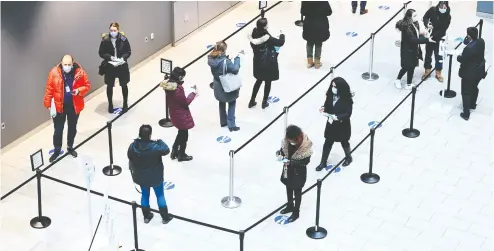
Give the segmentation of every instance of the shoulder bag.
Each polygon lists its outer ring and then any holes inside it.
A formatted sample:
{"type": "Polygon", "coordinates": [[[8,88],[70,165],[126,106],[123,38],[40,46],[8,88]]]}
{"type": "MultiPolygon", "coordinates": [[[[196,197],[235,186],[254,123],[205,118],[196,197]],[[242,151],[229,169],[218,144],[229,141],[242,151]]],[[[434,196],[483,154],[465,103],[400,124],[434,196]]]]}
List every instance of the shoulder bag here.
{"type": "Polygon", "coordinates": [[[240,89],[242,85],[240,76],[237,74],[227,73],[227,63],[225,58],[223,68],[223,75],[220,75],[219,78],[222,86],[225,93],[229,93],[240,89]]]}

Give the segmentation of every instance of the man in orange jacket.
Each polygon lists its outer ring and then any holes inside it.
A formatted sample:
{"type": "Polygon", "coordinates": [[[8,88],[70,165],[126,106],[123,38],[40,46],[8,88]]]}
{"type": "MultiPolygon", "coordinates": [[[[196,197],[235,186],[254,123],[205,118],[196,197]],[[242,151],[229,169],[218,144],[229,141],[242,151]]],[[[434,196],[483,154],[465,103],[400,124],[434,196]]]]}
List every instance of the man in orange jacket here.
{"type": "Polygon", "coordinates": [[[74,141],[77,131],[77,124],[80,112],[84,109],[84,95],[87,94],[91,87],[86,73],[78,63],[76,63],[71,55],[64,55],[60,64],[56,65],[49,73],[44,98],[44,106],[50,110],[52,99],[56,109],[56,115],[53,116],[54,128],[53,142],[55,150],[49,161],[52,162],[57,159],[61,152],[64,125],[66,120],[68,124],[67,143],[67,150],[74,158],[77,157],[77,153],[73,148],[74,141]]]}

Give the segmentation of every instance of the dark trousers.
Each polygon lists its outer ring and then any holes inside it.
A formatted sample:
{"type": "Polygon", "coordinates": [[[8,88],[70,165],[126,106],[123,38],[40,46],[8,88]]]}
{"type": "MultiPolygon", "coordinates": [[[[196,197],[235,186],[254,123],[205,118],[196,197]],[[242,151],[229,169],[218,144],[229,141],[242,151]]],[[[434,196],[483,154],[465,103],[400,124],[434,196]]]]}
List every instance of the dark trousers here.
{"type": "Polygon", "coordinates": [[[118,78],[122,91],[124,105],[128,104],[127,103],[128,97],[128,89],[127,85],[130,80],[130,75],[127,63],[123,65],[116,67],[114,67],[110,65],[106,72],[104,77],[104,81],[107,86],[107,95],[108,103],[112,105],[113,89],[116,78],[118,78]]]}
{"type": "MultiPolygon", "coordinates": [[[[321,162],[322,164],[326,164],[328,159],[333,145],[335,141],[327,139],[326,139],[323,146],[323,152],[321,162]]],[[[342,140],[341,145],[344,148],[342,149],[348,148],[346,149],[350,148],[350,146],[349,141],[343,141],[342,140]]]]}
{"type": "MultiPolygon", "coordinates": [[[[360,1],[360,11],[363,12],[365,10],[366,4],[367,1],[360,1]]],[[[358,1],[352,1],[352,9],[355,11],[357,9],[358,1]]]]}
{"type": "Polygon", "coordinates": [[[292,208],[296,210],[293,211],[297,212],[300,210],[302,194],[302,188],[299,188],[293,189],[288,186],[286,186],[287,200],[288,204],[287,205],[288,208],[292,208]],[[294,207],[293,198],[295,195],[295,205],[294,207]]]}
{"type": "Polygon", "coordinates": [[[54,126],[53,144],[56,151],[60,151],[62,146],[64,125],[67,119],[68,128],[67,137],[67,145],[69,149],[73,147],[75,137],[77,133],[77,124],[79,116],[78,114],[75,114],[74,106],[65,104],[64,109],[62,113],[57,113],[55,117],[53,118],[54,126]]]}
{"type": "Polygon", "coordinates": [[[442,55],[439,54],[439,42],[437,43],[426,43],[425,50],[426,48],[426,52],[424,60],[424,68],[427,69],[432,69],[432,54],[434,54],[435,60],[435,69],[440,71],[443,67],[443,59],[442,55]]]}
{"type": "Polygon", "coordinates": [[[401,80],[401,78],[405,75],[403,74],[407,73],[407,84],[411,84],[413,79],[414,73],[415,68],[409,69],[408,70],[401,68],[403,69],[400,69],[397,79],[401,80]]]}
{"type": "Polygon", "coordinates": [[[187,145],[188,137],[188,130],[181,130],[179,129],[174,143],[173,146],[173,150],[177,151],[178,155],[180,156],[185,154],[185,150],[187,145]]]}
{"type": "MultiPolygon", "coordinates": [[[[255,84],[254,85],[250,102],[256,101],[255,100],[263,80],[256,80],[255,84]]],[[[270,93],[271,87],[271,81],[263,81],[265,82],[264,89],[263,102],[267,102],[270,93]]]]}
{"type": "Polygon", "coordinates": [[[480,78],[479,80],[473,80],[469,81],[468,79],[462,78],[461,81],[461,88],[463,108],[463,113],[468,116],[470,115],[470,109],[474,109],[476,108],[476,104],[478,97],[479,91],[478,86],[480,82],[480,78]]]}

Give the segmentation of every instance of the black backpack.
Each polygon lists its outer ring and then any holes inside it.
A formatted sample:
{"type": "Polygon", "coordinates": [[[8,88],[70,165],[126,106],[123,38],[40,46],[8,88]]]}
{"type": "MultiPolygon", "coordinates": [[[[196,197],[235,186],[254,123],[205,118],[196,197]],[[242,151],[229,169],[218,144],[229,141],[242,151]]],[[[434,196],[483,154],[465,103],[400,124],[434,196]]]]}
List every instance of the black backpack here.
{"type": "Polygon", "coordinates": [[[260,49],[259,53],[260,61],[260,67],[265,68],[269,68],[273,67],[276,63],[278,53],[275,51],[274,46],[270,46],[266,41],[264,48],[260,49]]]}

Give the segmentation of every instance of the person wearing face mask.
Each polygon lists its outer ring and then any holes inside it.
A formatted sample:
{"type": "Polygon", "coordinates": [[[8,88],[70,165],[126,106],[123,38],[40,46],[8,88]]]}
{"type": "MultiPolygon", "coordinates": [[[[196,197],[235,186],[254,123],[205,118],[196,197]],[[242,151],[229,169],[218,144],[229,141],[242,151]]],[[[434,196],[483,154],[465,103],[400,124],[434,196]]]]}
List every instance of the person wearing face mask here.
{"type": "Polygon", "coordinates": [[[439,82],[443,82],[442,70],[443,66],[443,57],[439,53],[439,46],[441,39],[445,36],[450,24],[451,20],[450,9],[448,1],[440,1],[437,6],[431,8],[427,11],[423,17],[423,22],[426,27],[432,26],[432,30],[430,35],[431,39],[435,41],[435,43],[427,42],[425,48],[426,52],[425,54],[424,65],[425,71],[422,79],[426,79],[431,72],[432,66],[432,55],[434,52],[435,62],[435,77],[439,82]]]}
{"type": "Polygon", "coordinates": [[[332,16],[332,10],[328,1],[302,1],[301,8],[301,13],[304,17],[303,24],[303,38],[306,42],[307,68],[312,68],[319,69],[322,65],[321,61],[322,47],[323,42],[327,41],[330,36],[328,16],[332,16]]]}
{"type": "Polygon", "coordinates": [[[268,31],[268,23],[266,18],[262,18],[257,21],[256,26],[248,36],[254,55],[253,60],[253,73],[255,78],[256,78],[248,108],[251,108],[257,105],[255,101],[258,92],[263,81],[264,81],[264,93],[262,103],[262,110],[269,106],[268,101],[267,102],[270,93],[272,81],[279,80],[279,70],[277,57],[278,55],[275,48],[283,46],[285,42],[285,34],[280,34],[279,39],[271,36],[268,31]]]}
{"type": "Polygon", "coordinates": [[[290,223],[298,219],[300,210],[302,193],[302,189],[305,185],[307,174],[307,170],[306,166],[310,163],[310,159],[313,153],[312,146],[312,142],[304,132],[298,127],[294,125],[291,125],[286,128],[286,134],[284,139],[282,140],[281,149],[276,152],[277,158],[283,162],[283,169],[280,180],[286,186],[287,206],[279,213],[284,214],[292,213],[288,220],[290,223]],[[295,196],[295,204],[293,198],[295,196]]]}
{"type": "Polygon", "coordinates": [[[342,165],[345,167],[349,165],[353,160],[349,141],[351,136],[351,125],[350,120],[353,108],[353,101],[352,97],[353,95],[347,82],[342,77],[335,77],[331,83],[331,85],[326,94],[326,99],[324,105],[319,110],[324,116],[328,118],[324,134],[325,139],[322,156],[320,164],[316,167],[316,171],[320,171],[326,168],[329,156],[334,142],[340,142],[346,156],[342,165]]]}
{"type": "Polygon", "coordinates": [[[56,114],[53,118],[54,128],[53,142],[54,148],[54,152],[48,161],[52,162],[57,159],[61,152],[63,137],[63,131],[66,120],[68,124],[67,141],[67,152],[75,158],[79,154],[73,149],[74,141],[77,131],[77,124],[79,116],[84,107],[84,97],[89,91],[91,87],[87,74],[77,62],[76,63],[71,55],[62,56],[61,62],[51,69],[49,73],[44,96],[44,105],[47,109],[51,109],[52,98],[56,109],[56,114]]]}
{"type": "Polygon", "coordinates": [[[420,44],[425,44],[426,42],[435,43],[437,42],[428,37],[427,39],[428,33],[427,31],[418,20],[416,11],[413,9],[408,9],[404,18],[396,23],[396,27],[401,33],[401,44],[400,48],[401,68],[395,82],[396,88],[401,89],[402,87],[401,80],[405,73],[407,74],[407,82],[406,89],[412,89],[412,82],[415,68],[419,65],[419,59],[422,60],[422,52],[420,44]]]}
{"type": "Polygon", "coordinates": [[[485,78],[485,43],[483,39],[478,37],[478,29],[474,27],[469,27],[467,30],[467,35],[464,40],[465,47],[463,50],[462,54],[457,57],[457,61],[460,63],[459,76],[461,79],[461,91],[463,107],[463,112],[459,114],[464,120],[468,120],[470,116],[470,109],[476,109],[477,104],[476,104],[479,92],[478,86],[482,78],[485,78]]]}
{"type": "Polygon", "coordinates": [[[100,75],[104,75],[104,81],[107,86],[108,112],[113,114],[113,90],[116,78],[118,78],[122,90],[123,100],[122,112],[126,112],[128,109],[128,89],[127,85],[130,81],[130,74],[129,67],[127,62],[131,55],[131,47],[128,38],[120,31],[120,25],[114,21],[109,27],[109,34],[105,34],[102,39],[99,49],[99,55],[103,60],[100,67],[100,75]]]}
{"type": "Polygon", "coordinates": [[[195,126],[193,118],[188,105],[190,105],[197,95],[197,88],[192,92],[186,96],[183,86],[184,80],[186,73],[184,69],[176,66],[171,73],[169,80],[164,81],[159,85],[166,91],[166,101],[168,104],[171,122],[178,130],[177,136],[173,145],[170,157],[173,160],[178,158],[179,162],[192,160],[194,158],[185,153],[188,139],[188,130],[193,128],[195,126]]]}

